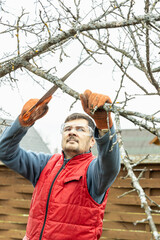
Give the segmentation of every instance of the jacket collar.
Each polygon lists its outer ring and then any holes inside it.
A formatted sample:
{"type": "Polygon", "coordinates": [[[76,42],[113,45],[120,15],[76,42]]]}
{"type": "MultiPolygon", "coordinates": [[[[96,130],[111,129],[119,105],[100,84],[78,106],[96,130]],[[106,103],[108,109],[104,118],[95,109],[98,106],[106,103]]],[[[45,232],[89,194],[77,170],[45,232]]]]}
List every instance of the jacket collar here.
{"type": "Polygon", "coordinates": [[[73,157],[69,159],[67,159],[65,158],[65,154],[63,150],[62,153],[64,160],[65,161],[67,162],[71,160],[78,160],[76,159],[81,160],[83,160],[89,157],[92,157],[93,156],[91,151],[86,152],[81,154],[76,155],[73,157]]]}

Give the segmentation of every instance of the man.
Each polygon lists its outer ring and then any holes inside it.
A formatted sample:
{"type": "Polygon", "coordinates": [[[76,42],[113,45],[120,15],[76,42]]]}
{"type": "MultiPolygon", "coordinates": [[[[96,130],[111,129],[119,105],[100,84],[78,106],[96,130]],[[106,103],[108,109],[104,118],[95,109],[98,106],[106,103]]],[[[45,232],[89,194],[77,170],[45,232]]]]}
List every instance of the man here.
{"type": "Polygon", "coordinates": [[[47,104],[51,98],[49,98],[36,109],[30,116],[24,115],[38,100],[33,99],[28,101],[24,106],[20,115],[10,128],[6,129],[0,139],[0,158],[7,166],[30,180],[35,187],[32,198],[26,232],[25,240],[96,240],[100,238],[102,231],[103,217],[108,195],[109,188],[115,179],[120,169],[120,157],[118,144],[115,144],[113,150],[111,150],[112,145],[116,142],[116,137],[112,120],[111,113],[107,113],[102,107],[106,102],[111,103],[110,97],[100,94],[93,93],[87,89],[80,97],[83,109],[88,114],[72,114],[67,117],[62,127],[62,153],[52,155],[40,153],[28,152],[19,147],[19,143],[23,137],[27,132],[28,128],[33,125],[35,121],[46,114],[48,110],[47,104]],[[97,158],[91,154],[91,149],[96,141],[97,143],[98,154],[97,158]],[[108,130],[109,128],[113,136],[111,139],[108,130]]]}

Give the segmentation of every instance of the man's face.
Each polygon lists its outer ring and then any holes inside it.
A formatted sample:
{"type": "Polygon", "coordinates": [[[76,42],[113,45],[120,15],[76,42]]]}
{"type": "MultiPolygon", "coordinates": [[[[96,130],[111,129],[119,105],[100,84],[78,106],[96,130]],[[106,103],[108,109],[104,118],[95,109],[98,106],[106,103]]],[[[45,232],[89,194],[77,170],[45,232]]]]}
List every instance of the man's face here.
{"type": "Polygon", "coordinates": [[[68,122],[64,124],[62,131],[62,148],[65,154],[65,156],[68,160],[69,159],[75,156],[75,155],[82,154],[89,151],[92,146],[94,145],[95,141],[92,135],[88,126],[88,121],[84,119],[77,119],[68,122]]]}

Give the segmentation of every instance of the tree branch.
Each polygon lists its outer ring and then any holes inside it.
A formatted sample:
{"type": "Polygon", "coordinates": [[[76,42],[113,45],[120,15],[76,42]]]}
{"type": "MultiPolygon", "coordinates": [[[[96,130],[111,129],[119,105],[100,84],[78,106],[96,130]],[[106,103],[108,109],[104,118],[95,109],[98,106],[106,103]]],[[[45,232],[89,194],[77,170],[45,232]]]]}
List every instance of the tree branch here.
{"type": "Polygon", "coordinates": [[[72,28],[66,31],[61,30],[63,31],[61,33],[56,35],[56,36],[49,39],[49,40],[42,44],[38,45],[24,53],[19,57],[14,58],[9,60],[6,64],[0,66],[0,77],[2,77],[11,72],[14,71],[22,66],[21,62],[24,61],[28,61],[34,57],[35,57],[43,53],[48,49],[53,46],[57,44],[60,45],[61,42],[74,36],[77,32],[77,31],[81,33],[81,32],[100,29],[117,28],[119,28],[127,26],[141,24],[142,20],[143,22],[156,21],[160,21],[160,15],[141,15],[143,16],[138,16],[130,19],[128,20],[117,21],[92,23],[92,22],[87,23],[89,24],[83,24],[79,26],[76,28],[72,28]]]}

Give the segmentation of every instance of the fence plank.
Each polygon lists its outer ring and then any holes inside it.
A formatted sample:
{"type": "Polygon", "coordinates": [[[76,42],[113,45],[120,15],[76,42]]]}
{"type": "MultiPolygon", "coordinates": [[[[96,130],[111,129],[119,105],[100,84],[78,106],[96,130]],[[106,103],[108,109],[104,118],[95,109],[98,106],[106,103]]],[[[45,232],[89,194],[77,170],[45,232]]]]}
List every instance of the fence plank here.
{"type": "Polygon", "coordinates": [[[107,239],[112,240],[113,238],[113,240],[117,239],[122,240],[138,240],[136,239],[145,240],[150,240],[151,238],[151,233],[144,232],[138,231],[124,231],[120,229],[119,230],[115,229],[112,230],[108,229],[104,229],[102,235],[101,239],[107,239]]]}
{"type": "MultiPolygon", "coordinates": [[[[104,214],[104,219],[108,219],[113,221],[125,222],[132,223],[136,222],[136,220],[140,220],[145,219],[146,216],[145,213],[140,214],[139,212],[138,214],[134,212],[129,213],[127,212],[128,213],[122,212],[109,212],[104,214]]],[[[155,222],[155,224],[160,224],[160,216],[158,213],[157,215],[153,215],[153,218],[155,222]]]]}
{"type": "MultiPolygon", "coordinates": [[[[149,178],[151,179],[140,179],[139,184],[140,182],[141,187],[145,189],[146,188],[158,188],[159,190],[159,187],[157,183],[157,178],[153,179],[149,178]]],[[[129,188],[131,187],[131,183],[130,179],[127,178],[126,180],[125,178],[125,182],[123,179],[117,179],[119,180],[115,182],[113,188],[119,188],[117,187],[124,188],[129,188]]]]}
{"type": "Polygon", "coordinates": [[[4,239],[7,240],[11,239],[15,239],[19,240],[20,239],[22,240],[25,234],[25,231],[15,230],[0,230],[0,239],[4,239]]]}

